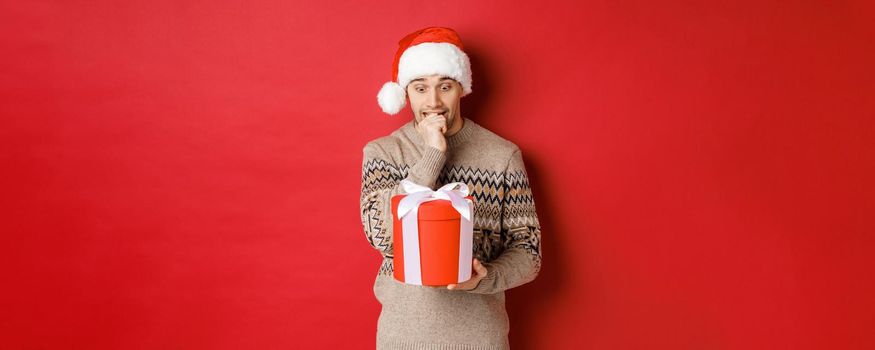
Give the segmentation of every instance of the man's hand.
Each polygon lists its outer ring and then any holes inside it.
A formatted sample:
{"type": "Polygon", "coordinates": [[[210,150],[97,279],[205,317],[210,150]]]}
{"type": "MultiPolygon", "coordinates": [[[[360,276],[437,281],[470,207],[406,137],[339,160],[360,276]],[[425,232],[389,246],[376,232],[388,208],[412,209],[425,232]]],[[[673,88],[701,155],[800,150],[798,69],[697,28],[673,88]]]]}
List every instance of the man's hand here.
{"type": "Polygon", "coordinates": [[[464,282],[457,284],[451,284],[447,285],[447,289],[452,290],[470,290],[476,288],[480,281],[486,276],[488,272],[486,268],[474,257],[473,264],[473,269],[475,274],[468,280],[464,282]]]}
{"type": "Polygon", "coordinates": [[[446,142],[444,134],[447,129],[446,117],[444,116],[432,113],[427,115],[423,120],[417,123],[416,128],[421,137],[426,144],[442,151],[446,151],[446,142]]]}

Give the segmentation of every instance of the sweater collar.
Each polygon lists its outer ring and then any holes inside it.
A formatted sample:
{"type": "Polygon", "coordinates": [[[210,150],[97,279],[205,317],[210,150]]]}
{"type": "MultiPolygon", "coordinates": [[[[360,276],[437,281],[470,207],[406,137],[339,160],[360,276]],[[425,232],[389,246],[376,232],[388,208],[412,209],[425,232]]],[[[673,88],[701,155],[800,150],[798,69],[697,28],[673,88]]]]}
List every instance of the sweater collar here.
{"type": "MultiPolygon", "coordinates": [[[[462,118],[463,124],[460,130],[454,134],[446,137],[447,144],[448,148],[453,148],[460,145],[472,137],[477,124],[467,118],[462,118]]],[[[402,127],[405,134],[417,144],[422,145],[426,145],[415,128],[415,120],[411,120],[402,127]]]]}

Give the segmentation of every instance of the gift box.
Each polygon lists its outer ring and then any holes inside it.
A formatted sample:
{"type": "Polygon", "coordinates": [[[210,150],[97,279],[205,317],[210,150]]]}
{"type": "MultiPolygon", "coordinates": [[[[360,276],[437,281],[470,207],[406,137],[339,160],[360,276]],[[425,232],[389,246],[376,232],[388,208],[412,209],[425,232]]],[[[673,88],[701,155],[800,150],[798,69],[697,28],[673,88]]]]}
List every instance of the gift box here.
{"type": "Polygon", "coordinates": [[[436,191],[405,180],[401,182],[408,194],[392,196],[393,230],[394,278],[407,284],[431,286],[440,286],[467,281],[471,276],[473,248],[473,197],[468,195],[468,186],[460,182],[447,184],[436,191]]]}

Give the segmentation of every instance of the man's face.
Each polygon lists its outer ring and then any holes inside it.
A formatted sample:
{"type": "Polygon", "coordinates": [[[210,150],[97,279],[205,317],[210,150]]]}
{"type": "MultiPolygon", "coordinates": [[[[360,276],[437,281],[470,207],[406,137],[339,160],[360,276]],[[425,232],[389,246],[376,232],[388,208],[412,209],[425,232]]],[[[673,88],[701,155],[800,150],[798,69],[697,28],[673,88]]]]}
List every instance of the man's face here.
{"type": "Polygon", "coordinates": [[[460,101],[463,90],[461,84],[454,79],[440,75],[430,75],[411,81],[407,86],[407,93],[414,116],[415,120],[418,122],[422,121],[427,115],[435,113],[444,115],[446,119],[448,131],[459,114],[460,101]]]}

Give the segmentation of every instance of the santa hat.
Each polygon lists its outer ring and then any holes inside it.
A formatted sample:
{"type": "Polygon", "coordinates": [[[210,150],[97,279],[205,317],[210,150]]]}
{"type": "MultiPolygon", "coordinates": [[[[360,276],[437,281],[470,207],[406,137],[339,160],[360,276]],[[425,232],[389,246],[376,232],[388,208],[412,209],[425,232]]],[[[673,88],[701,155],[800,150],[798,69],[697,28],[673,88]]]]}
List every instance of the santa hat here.
{"type": "Polygon", "coordinates": [[[469,58],[463,50],[463,46],[458,35],[453,29],[441,27],[428,27],[409,34],[399,41],[399,47],[395,55],[393,64],[392,81],[384,83],[377,96],[378,104],[385,113],[393,115],[398,113],[406,104],[406,88],[410,81],[428,75],[439,74],[452,78],[460,83],[463,88],[463,97],[471,93],[472,75],[469,58]]]}

